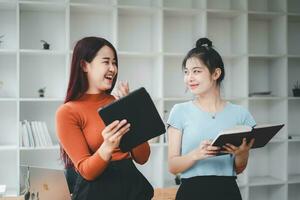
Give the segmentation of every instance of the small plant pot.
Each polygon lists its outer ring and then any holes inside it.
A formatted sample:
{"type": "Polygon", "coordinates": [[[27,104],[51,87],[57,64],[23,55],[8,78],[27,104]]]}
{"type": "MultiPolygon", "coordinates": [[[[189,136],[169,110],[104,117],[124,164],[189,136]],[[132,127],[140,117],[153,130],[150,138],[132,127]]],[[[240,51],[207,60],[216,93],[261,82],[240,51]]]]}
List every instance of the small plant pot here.
{"type": "Polygon", "coordinates": [[[300,89],[293,89],[293,96],[296,97],[300,97],[300,89]]]}
{"type": "Polygon", "coordinates": [[[46,43],[44,44],[43,45],[43,49],[48,50],[50,47],[50,45],[46,43]]]}

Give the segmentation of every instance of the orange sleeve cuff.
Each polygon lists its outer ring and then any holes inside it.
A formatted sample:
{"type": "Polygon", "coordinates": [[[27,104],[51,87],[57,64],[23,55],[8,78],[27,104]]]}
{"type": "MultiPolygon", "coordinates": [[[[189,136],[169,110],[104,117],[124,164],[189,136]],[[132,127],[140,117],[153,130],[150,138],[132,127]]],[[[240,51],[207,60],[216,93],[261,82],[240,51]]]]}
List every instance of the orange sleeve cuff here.
{"type": "Polygon", "coordinates": [[[143,164],[147,162],[149,158],[150,154],[150,147],[148,143],[149,142],[146,142],[136,147],[131,150],[131,156],[133,157],[134,161],[140,164],[143,164]]]}

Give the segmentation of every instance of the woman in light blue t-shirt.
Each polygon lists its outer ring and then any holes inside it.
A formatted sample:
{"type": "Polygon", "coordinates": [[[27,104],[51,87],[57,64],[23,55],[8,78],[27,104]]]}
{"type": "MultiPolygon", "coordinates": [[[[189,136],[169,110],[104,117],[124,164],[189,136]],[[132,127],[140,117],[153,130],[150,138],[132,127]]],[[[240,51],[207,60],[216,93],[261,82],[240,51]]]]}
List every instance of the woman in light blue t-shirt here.
{"type": "Polygon", "coordinates": [[[241,106],[230,103],[221,98],[220,93],[220,85],[225,76],[224,65],[221,57],[217,51],[212,47],[212,42],[206,38],[200,38],[197,42],[195,47],[189,51],[183,61],[182,67],[184,72],[184,82],[186,86],[195,96],[194,100],[183,103],[177,104],[172,108],[168,121],[169,151],[168,161],[169,165],[169,171],[174,174],[181,174],[181,184],[176,196],[176,200],[210,199],[211,200],[218,199],[241,200],[240,192],[236,182],[236,175],[242,172],[246,168],[249,155],[249,150],[253,144],[254,140],[248,142],[244,139],[241,145],[237,147],[230,144],[228,144],[221,149],[217,147],[211,146],[211,142],[218,134],[222,130],[228,129],[238,125],[243,125],[254,126],[255,122],[249,111],[241,106]],[[220,156],[215,156],[220,152],[230,153],[220,156]]]}

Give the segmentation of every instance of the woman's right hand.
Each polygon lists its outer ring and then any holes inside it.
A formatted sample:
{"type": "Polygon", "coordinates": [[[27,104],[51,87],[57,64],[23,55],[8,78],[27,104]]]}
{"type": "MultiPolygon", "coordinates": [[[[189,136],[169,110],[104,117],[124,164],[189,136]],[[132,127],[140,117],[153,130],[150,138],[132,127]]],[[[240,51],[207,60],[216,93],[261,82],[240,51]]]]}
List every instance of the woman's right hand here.
{"type": "Polygon", "coordinates": [[[212,141],[210,140],[203,140],[198,147],[189,153],[192,159],[192,160],[196,161],[207,158],[215,156],[220,151],[220,147],[213,146],[211,145],[212,141]]]}
{"type": "Polygon", "coordinates": [[[121,120],[123,121],[116,120],[104,128],[102,132],[103,140],[103,142],[99,149],[99,153],[102,158],[106,161],[109,161],[113,152],[113,150],[119,147],[120,141],[123,135],[127,133],[129,131],[130,125],[131,124],[127,123],[127,120],[121,120]]]}

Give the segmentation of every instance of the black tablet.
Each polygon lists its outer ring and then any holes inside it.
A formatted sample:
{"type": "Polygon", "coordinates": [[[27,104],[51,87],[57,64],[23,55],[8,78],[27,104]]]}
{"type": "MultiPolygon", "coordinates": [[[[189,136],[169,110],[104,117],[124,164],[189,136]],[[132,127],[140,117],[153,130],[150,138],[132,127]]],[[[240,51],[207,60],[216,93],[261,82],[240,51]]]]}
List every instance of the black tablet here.
{"type": "Polygon", "coordinates": [[[122,152],[128,152],[133,148],[152,138],[156,137],[166,132],[165,125],[158,112],[151,98],[146,89],[142,87],[132,92],[126,96],[98,110],[100,116],[106,125],[110,125],[113,121],[126,119],[131,125],[130,130],[122,138],[120,142],[120,148],[122,152]]]}

